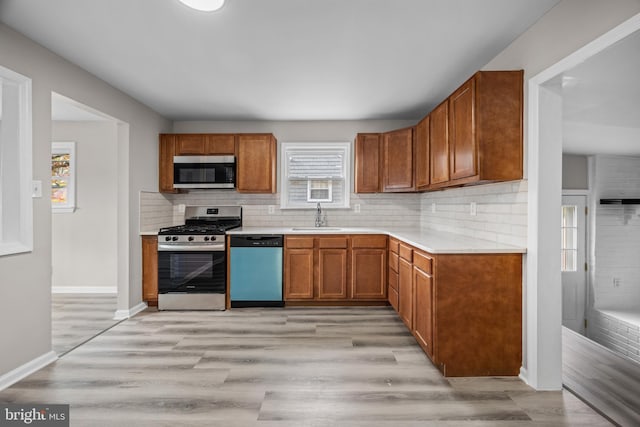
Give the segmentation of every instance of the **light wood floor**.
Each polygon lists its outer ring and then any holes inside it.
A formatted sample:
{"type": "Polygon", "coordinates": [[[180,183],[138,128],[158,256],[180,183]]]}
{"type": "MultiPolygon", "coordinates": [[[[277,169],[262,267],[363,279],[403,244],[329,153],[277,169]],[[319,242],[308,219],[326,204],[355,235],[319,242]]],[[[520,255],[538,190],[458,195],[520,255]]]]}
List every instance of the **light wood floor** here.
{"type": "Polygon", "coordinates": [[[60,360],[0,393],[1,402],[71,403],[71,426],[218,426],[303,427],[344,426],[348,427],[469,426],[607,426],[608,422],[569,392],[535,392],[515,378],[476,378],[444,379],[424,355],[391,308],[324,308],[236,309],[225,312],[159,312],[150,310],[121,323],[65,355],[60,360]]]}
{"type": "Polygon", "coordinates": [[[69,351],[119,322],[113,318],[117,308],[117,294],[53,294],[52,296],[52,343],[53,349],[59,356],[69,351]]]}
{"type": "Polygon", "coordinates": [[[640,365],[607,349],[588,339],[566,328],[563,328],[563,382],[565,386],[591,404],[616,423],[623,426],[640,426],[640,365]]]}

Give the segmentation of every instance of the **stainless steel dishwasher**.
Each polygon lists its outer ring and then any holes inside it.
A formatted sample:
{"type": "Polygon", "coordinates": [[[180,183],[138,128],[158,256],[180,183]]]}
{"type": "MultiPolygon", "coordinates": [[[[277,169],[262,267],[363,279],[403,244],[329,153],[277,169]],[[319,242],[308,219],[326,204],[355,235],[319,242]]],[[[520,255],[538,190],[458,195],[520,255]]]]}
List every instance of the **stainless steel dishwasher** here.
{"type": "Polygon", "coordinates": [[[230,235],[230,295],[231,307],[284,307],[283,294],[283,235],[230,235]]]}

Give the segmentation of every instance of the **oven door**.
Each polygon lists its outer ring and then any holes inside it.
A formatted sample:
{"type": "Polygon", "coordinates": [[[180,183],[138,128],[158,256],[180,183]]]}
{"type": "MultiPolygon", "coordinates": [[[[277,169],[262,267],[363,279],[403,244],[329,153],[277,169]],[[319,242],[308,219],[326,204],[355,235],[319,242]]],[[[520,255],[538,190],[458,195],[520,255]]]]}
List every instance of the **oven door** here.
{"type": "Polygon", "coordinates": [[[196,189],[201,188],[235,188],[235,177],[236,171],[235,158],[232,156],[174,156],[174,188],[192,188],[196,189]]]}
{"type": "Polygon", "coordinates": [[[225,251],[196,251],[174,250],[158,250],[158,288],[159,294],[172,293],[211,293],[224,294],[226,290],[226,262],[225,251]]]}

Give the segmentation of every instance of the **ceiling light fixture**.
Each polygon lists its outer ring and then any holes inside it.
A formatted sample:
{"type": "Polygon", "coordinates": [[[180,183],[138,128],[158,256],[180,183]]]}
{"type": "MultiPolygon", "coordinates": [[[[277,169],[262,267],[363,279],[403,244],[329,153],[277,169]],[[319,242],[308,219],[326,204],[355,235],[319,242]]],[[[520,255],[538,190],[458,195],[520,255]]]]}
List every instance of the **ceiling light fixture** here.
{"type": "Polygon", "coordinates": [[[187,6],[200,11],[208,12],[215,11],[221,8],[224,4],[226,0],[178,0],[187,6]]]}

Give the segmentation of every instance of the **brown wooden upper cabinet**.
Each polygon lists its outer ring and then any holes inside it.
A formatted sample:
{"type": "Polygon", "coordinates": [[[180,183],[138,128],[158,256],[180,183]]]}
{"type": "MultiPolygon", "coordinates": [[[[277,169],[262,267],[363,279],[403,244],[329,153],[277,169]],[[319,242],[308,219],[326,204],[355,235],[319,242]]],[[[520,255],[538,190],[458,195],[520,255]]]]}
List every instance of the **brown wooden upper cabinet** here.
{"type": "Polygon", "coordinates": [[[402,192],[413,191],[414,187],[413,162],[413,127],[387,132],[383,134],[383,156],[384,160],[383,175],[383,192],[402,192]]]}
{"type": "Polygon", "coordinates": [[[275,193],[276,189],[276,140],[272,134],[241,134],[237,136],[236,145],[236,162],[237,172],[236,187],[238,192],[253,193],[275,193]]]}
{"type": "Polygon", "coordinates": [[[449,180],[449,133],[448,126],[449,106],[448,101],[444,101],[430,113],[430,186],[435,187],[445,185],[449,180]]]}
{"type": "Polygon", "coordinates": [[[377,133],[363,133],[357,135],[355,142],[355,193],[376,193],[380,192],[382,188],[381,181],[381,134],[377,133]]]}
{"type": "Polygon", "coordinates": [[[170,134],[160,134],[159,151],[159,191],[162,193],[176,193],[179,191],[173,188],[174,177],[173,158],[175,155],[175,145],[176,135],[170,134]]]}
{"type": "Polygon", "coordinates": [[[235,152],[235,134],[175,134],[176,143],[175,155],[233,155],[235,152]]]}
{"type": "Polygon", "coordinates": [[[430,183],[430,136],[429,132],[430,122],[430,116],[426,116],[416,125],[414,135],[414,145],[415,189],[419,191],[427,190],[430,183]]]}
{"type": "Polygon", "coordinates": [[[444,142],[443,132],[440,122],[434,126],[434,112],[431,113],[431,121],[432,167],[432,177],[431,188],[446,186],[454,186],[472,183],[521,179],[523,174],[523,148],[522,143],[523,115],[523,71],[479,71],[454,92],[446,101],[448,109],[448,144],[444,142]],[[448,146],[449,179],[445,181],[444,164],[445,146],[448,146]],[[438,166],[441,170],[433,171],[438,166]]]}

